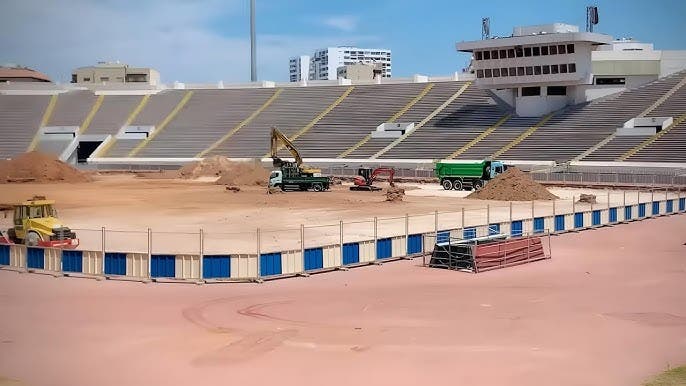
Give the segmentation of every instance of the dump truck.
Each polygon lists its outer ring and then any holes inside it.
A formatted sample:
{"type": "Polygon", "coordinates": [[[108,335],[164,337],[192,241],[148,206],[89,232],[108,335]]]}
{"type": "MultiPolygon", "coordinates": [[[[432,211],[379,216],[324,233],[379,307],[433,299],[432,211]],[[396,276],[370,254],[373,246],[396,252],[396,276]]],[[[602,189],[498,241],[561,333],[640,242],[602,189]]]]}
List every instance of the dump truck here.
{"type": "Polygon", "coordinates": [[[14,213],[13,220],[15,226],[7,231],[7,237],[10,242],[18,244],[22,243],[28,246],[34,246],[60,248],[75,248],[80,244],[74,231],[64,225],[62,221],[57,217],[57,213],[54,207],[55,201],[51,200],[47,200],[44,196],[35,196],[29,200],[16,204],[12,205],[14,213]]]}
{"type": "Polygon", "coordinates": [[[486,160],[482,161],[441,160],[435,164],[435,174],[441,184],[445,190],[463,190],[471,188],[475,190],[480,190],[487,182],[503,172],[507,169],[507,165],[499,161],[486,160]]]}
{"type": "Polygon", "coordinates": [[[289,139],[275,127],[271,127],[271,157],[273,162],[273,166],[279,168],[271,173],[269,179],[269,188],[279,188],[283,191],[292,190],[313,190],[318,192],[328,190],[331,184],[331,178],[321,175],[321,170],[307,167],[303,165],[303,161],[298,151],[289,139]],[[285,161],[278,157],[279,143],[286,147],[294,157],[295,162],[285,161]]]}

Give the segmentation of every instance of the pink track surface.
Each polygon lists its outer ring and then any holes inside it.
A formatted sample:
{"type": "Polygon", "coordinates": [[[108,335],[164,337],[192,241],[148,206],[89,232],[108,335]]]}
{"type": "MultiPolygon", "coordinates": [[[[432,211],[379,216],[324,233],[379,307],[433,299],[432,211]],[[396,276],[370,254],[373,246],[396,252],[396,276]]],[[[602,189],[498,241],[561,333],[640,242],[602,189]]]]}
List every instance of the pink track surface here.
{"type": "Polygon", "coordinates": [[[100,281],[0,271],[0,375],[32,385],[224,385],[228,384],[333,385],[369,384],[384,385],[454,384],[479,385],[635,385],[670,364],[686,363],[686,230],[686,216],[680,215],[554,237],[552,241],[553,259],[476,275],[421,267],[418,259],[313,276],[255,284],[187,285],[100,281]]]}

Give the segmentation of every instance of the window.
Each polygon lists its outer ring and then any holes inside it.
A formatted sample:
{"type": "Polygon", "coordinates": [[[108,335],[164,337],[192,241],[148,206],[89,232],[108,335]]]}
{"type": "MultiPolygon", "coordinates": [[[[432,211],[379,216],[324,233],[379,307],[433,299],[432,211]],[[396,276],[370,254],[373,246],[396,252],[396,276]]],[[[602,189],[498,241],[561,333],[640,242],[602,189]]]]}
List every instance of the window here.
{"type": "Polygon", "coordinates": [[[568,72],[571,73],[575,73],[576,71],[576,67],[575,63],[572,63],[568,64],[568,72]]]}
{"type": "Polygon", "coordinates": [[[566,46],[564,45],[559,45],[558,48],[558,53],[561,54],[566,54],[566,46]]]}
{"type": "Polygon", "coordinates": [[[490,69],[485,69],[484,74],[486,78],[491,78],[492,76],[492,70],[490,69]]]}
{"type": "Polygon", "coordinates": [[[541,75],[541,66],[534,66],[534,75],[541,75]]]}
{"type": "Polygon", "coordinates": [[[524,50],[524,55],[525,57],[529,57],[532,56],[532,51],[531,47],[525,47],[524,50]]]}
{"type": "Polygon", "coordinates": [[[549,46],[544,46],[540,48],[541,52],[541,55],[546,56],[549,54],[548,47],[549,46]]]}
{"type": "Polygon", "coordinates": [[[83,80],[85,82],[90,82],[91,78],[90,80],[90,77],[84,77],[83,80]]]}
{"type": "Polygon", "coordinates": [[[499,52],[499,56],[501,59],[505,59],[507,57],[507,53],[505,52],[508,52],[504,49],[501,49],[499,52]]]}
{"type": "Polygon", "coordinates": [[[500,69],[496,68],[497,69],[493,69],[493,77],[500,77],[500,69]]]}
{"type": "Polygon", "coordinates": [[[483,54],[483,59],[485,60],[489,60],[491,59],[490,55],[490,51],[484,51],[483,54]]]}
{"type": "Polygon", "coordinates": [[[559,68],[560,73],[567,73],[567,64],[561,64],[560,63],[559,68]]]}
{"type": "Polygon", "coordinates": [[[71,83],[77,83],[77,74],[72,74],[71,79],[71,83]]]}
{"type": "Polygon", "coordinates": [[[484,77],[484,73],[483,70],[477,70],[476,75],[477,73],[477,78],[482,78],[484,77]]]}
{"type": "Polygon", "coordinates": [[[482,60],[483,56],[482,58],[482,52],[480,51],[476,51],[475,54],[475,60],[482,60]]]}
{"type": "Polygon", "coordinates": [[[558,72],[558,65],[551,65],[551,74],[558,74],[559,70],[558,72]]]}
{"type": "Polygon", "coordinates": [[[625,78],[596,78],[595,84],[600,85],[623,85],[627,82],[625,82],[625,78]]]}
{"type": "Polygon", "coordinates": [[[556,55],[557,53],[557,46],[551,46],[549,47],[550,55],[556,55]]]}
{"type": "Polygon", "coordinates": [[[540,87],[524,87],[523,86],[521,95],[524,96],[539,96],[541,93],[540,87]]]}
{"type": "Polygon", "coordinates": [[[524,76],[525,74],[525,72],[524,67],[517,67],[517,76],[524,76]]]}
{"type": "Polygon", "coordinates": [[[572,54],[575,53],[575,49],[574,44],[567,44],[566,49],[567,47],[567,52],[568,54],[572,54]]]}
{"type": "Polygon", "coordinates": [[[509,76],[517,76],[516,69],[515,67],[510,67],[509,70],[509,76]]]}
{"type": "Polygon", "coordinates": [[[500,58],[498,56],[498,50],[494,50],[492,51],[491,52],[491,59],[496,59],[500,58]]]}
{"type": "Polygon", "coordinates": [[[532,51],[533,56],[540,56],[540,47],[534,47],[533,46],[532,51]]]}
{"type": "Polygon", "coordinates": [[[551,95],[562,96],[566,95],[566,86],[548,86],[547,89],[547,95],[551,95]]]}
{"type": "Polygon", "coordinates": [[[501,76],[506,77],[508,76],[508,68],[501,68],[500,73],[501,71],[501,76]]]}
{"type": "Polygon", "coordinates": [[[515,49],[516,58],[517,57],[523,57],[523,50],[521,46],[517,46],[515,49]]]}
{"type": "Polygon", "coordinates": [[[533,75],[533,67],[529,66],[525,68],[526,74],[526,75],[531,76],[529,75],[533,75]]]}
{"type": "Polygon", "coordinates": [[[515,50],[513,49],[508,49],[507,52],[507,57],[510,58],[514,58],[515,56],[515,50]]]}
{"type": "Polygon", "coordinates": [[[100,77],[100,81],[102,82],[109,81],[109,77],[100,77]]]}
{"type": "Polygon", "coordinates": [[[546,74],[550,74],[550,66],[548,65],[543,65],[542,68],[542,73],[548,75],[546,74]]]}

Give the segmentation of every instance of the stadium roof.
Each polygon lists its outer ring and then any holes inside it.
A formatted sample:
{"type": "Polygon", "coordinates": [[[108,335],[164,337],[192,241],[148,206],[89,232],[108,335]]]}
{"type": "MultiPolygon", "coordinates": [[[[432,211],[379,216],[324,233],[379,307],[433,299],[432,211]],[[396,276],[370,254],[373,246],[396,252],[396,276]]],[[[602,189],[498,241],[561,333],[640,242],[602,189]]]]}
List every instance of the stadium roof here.
{"type": "Polygon", "coordinates": [[[14,67],[0,67],[0,79],[6,80],[19,79],[33,79],[37,81],[46,82],[51,82],[51,79],[46,75],[42,73],[28,68],[14,67]]]}

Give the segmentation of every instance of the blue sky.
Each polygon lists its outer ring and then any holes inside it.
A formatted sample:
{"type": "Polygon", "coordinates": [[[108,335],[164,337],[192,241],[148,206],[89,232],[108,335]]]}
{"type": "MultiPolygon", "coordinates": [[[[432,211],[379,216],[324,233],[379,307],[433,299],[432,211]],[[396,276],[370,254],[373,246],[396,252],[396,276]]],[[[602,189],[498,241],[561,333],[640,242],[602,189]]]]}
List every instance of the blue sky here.
{"type": "MultiPolygon", "coordinates": [[[[104,60],[118,60],[137,66],[150,66],[160,70],[164,82],[243,82],[249,80],[249,0],[90,0],[64,0],[57,2],[38,0],[3,0],[4,21],[0,25],[0,63],[18,63],[44,71],[55,80],[68,81],[71,69],[104,60]]],[[[317,48],[332,45],[352,45],[393,49],[393,76],[409,76],[413,74],[446,75],[465,67],[468,58],[454,50],[455,41],[480,39],[481,17],[490,16],[492,35],[509,36],[513,26],[561,22],[576,24],[584,29],[586,1],[568,0],[526,1],[522,2],[494,0],[482,3],[441,0],[385,0],[367,1],[257,0],[258,51],[259,79],[285,81],[288,76],[288,57],[308,53],[317,48]]],[[[641,41],[654,43],[656,49],[686,49],[686,24],[682,21],[686,12],[686,0],[607,0],[595,2],[599,6],[600,24],[595,31],[619,37],[632,37],[641,41]]]]}

